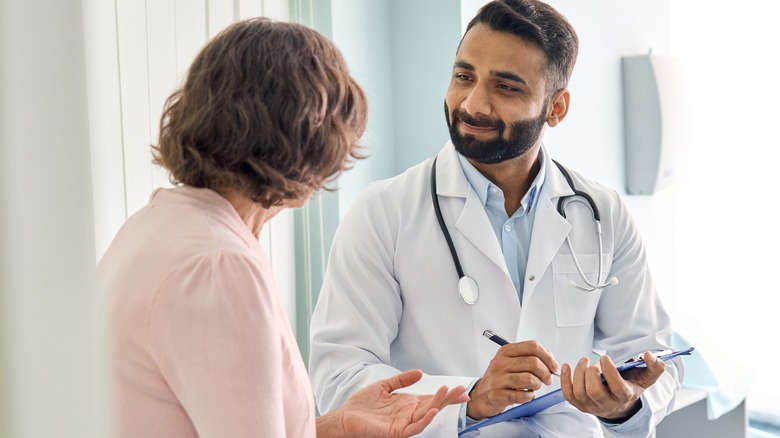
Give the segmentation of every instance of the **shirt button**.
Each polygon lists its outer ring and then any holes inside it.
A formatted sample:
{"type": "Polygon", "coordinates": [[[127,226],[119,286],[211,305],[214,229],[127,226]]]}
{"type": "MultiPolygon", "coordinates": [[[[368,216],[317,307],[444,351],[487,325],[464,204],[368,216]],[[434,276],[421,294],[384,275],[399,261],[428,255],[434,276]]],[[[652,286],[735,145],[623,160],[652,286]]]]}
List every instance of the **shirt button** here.
{"type": "Polygon", "coordinates": [[[507,225],[504,226],[504,230],[507,232],[510,232],[511,230],[511,226],[507,224],[507,225]]]}
{"type": "Polygon", "coordinates": [[[489,189],[491,193],[496,193],[497,191],[498,190],[494,187],[490,187],[490,189],[489,189]]]}

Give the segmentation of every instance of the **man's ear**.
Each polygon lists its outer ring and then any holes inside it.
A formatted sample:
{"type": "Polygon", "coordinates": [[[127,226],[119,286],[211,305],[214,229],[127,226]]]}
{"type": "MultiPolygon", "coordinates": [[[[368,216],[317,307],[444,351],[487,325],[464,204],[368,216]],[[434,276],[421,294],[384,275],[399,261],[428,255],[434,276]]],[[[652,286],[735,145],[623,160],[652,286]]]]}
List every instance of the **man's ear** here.
{"type": "Polygon", "coordinates": [[[570,92],[565,88],[558,91],[552,97],[550,106],[551,110],[546,120],[549,127],[554,127],[564,119],[568,112],[570,99],[570,92]]]}

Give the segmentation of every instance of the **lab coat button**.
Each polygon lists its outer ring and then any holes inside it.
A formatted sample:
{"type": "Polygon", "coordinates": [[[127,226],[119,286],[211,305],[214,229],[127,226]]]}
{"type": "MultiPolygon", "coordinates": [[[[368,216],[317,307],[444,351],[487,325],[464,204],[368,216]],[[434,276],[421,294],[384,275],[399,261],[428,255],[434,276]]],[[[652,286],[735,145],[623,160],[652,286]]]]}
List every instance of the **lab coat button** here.
{"type": "Polygon", "coordinates": [[[529,281],[533,281],[535,280],[535,276],[534,275],[530,275],[529,277],[529,281]]]}

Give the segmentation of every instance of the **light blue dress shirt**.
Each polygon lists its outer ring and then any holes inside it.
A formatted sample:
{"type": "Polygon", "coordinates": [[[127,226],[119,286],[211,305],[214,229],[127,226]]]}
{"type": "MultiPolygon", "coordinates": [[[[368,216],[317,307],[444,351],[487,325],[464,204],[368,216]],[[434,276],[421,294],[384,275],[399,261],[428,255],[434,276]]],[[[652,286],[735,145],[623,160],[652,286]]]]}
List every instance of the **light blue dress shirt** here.
{"type": "Polygon", "coordinates": [[[519,209],[509,217],[505,208],[505,199],[503,191],[484,176],[464,157],[458,154],[461,165],[467,180],[472,188],[476,193],[484,207],[502,250],[509,274],[517,292],[521,304],[522,304],[523,282],[529,257],[529,249],[534,220],[534,214],[538,196],[542,187],[546,171],[544,150],[540,149],[539,156],[540,170],[528,191],[523,197],[519,209]]]}
{"type": "MultiPolygon", "coordinates": [[[[503,191],[484,176],[464,157],[458,153],[459,160],[467,180],[484,207],[502,250],[509,274],[517,292],[521,305],[524,279],[529,255],[530,240],[534,221],[534,214],[537,200],[543,184],[546,170],[544,150],[540,149],[539,156],[540,170],[528,191],[522,198],[520,208],[509,218],[504,205],[505,199],[503,191]]],[[[466,402],[461,406],[459,422],[459,430],[477,422],[466,415],[466,402]]],[[[470,392],[478,379],[474,379],[465,392],[470,392]]]]}

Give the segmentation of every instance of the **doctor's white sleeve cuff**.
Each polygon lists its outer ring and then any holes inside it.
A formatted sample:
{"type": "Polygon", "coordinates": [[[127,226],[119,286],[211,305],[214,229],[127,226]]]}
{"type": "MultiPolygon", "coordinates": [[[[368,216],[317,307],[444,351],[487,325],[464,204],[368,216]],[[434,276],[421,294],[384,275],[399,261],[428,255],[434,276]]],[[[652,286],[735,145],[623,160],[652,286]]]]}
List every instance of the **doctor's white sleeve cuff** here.
{"type": "MultiPolygon", "coordinates": [[[[467,407],[468,403],[462,403],[460,409],[458,420],[458,432],[462,431],[462,430],[479,421],[471,419],[467,415],[467,407]]],[[[470,394],[471,391],[479,379],[477,377],[468,385],[466,390],[466,394],[470,394]]]]}
{"type": "Polygon", "coordinates": [[[610,431],[621,436],[627,433],[635,433],[646,429],[650,419],[652,412],[645,401],[640,398],[642,405],[639,411],[623,423],[613,424],[615,423],[607,423],[601,420],[601,424],[610,431]]]}
{"type": "Polygon", "coordinates": [[[602,423],[603,427],[621,438],[638,437],[646,438],[655,427],[669,412],[670,408],[673,404],[682,379],[682,362],[680,358],[676,358],[666,363],[666,370],[654,384],[645,390],[641,396],[642,409],[624,423],[613,425],[602,423]]]}

